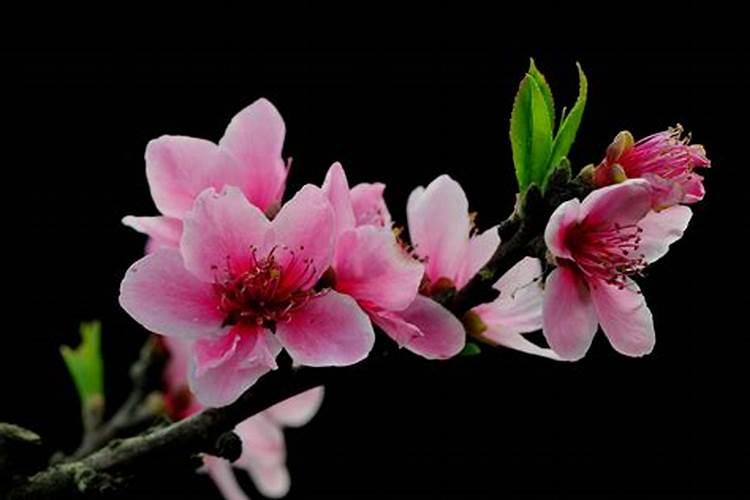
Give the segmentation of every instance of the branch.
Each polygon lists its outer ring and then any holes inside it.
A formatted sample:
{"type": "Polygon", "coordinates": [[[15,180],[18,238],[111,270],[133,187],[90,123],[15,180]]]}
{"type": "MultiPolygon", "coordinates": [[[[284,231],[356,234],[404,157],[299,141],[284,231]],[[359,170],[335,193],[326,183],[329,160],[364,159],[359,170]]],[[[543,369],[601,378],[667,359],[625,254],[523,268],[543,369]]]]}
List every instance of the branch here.
{"type": "MultiPolygon", "coordinates": [[[[365,360],[350,367],[304,368],[283,367],[263,377],[232,404],[221,408],[207,409],[186,419],[141,435],[121,440],[110,441],[119,425],[117,415],[110,424],[75,453],[72,461],[55,465],[24,480],[9,492],[9,500],[43,498],[80,498],[91,495],[105,496],[122,488],[129,477],[163,468],[165,464],[201,453],[213,454],[233,460],[238,457],[236,439],[226,438],[237,424],[277,403],[310,389],[381,365],[389,356],[374,352],[365,360]],[[109,441],[107,446],[92,453],[90,452],[109,441]]],[[[497,293],[492,287],[499,277],[526,255],[538,253],[541,234],[549,214],[564,196],[549,196],[545,201],[539,189],[532,187],[527,192],[522,205],[523,218],[515,214],[498,227],[503,240],[489,261],[465,287],[452,296],[435,298],[443,303],[459,318],[473,306],[493,300],[497,293]]],[[[131,398],[121,410],[127,414],[132,410],[131,398]]],[[[201,463],[190,464],[194,468],[201,463]]]]}
{"type": "Polygon", "coordinates": [[[130,370],[130,376],[132,383],[131,393],[123,404],[106,424],[86,430],[80,447],[66,461],[72,461],[82,458],[101,448],[114,438],[121,436],[128,432],[137,432],[154,420],[162,408],[160,402],[161,398],[153,398],[149,393],[153,385],[153,381],[160,373],[164,363],[165,356],[163,351],[153,339],[149,339],[141,350],[139,358],[132,366],[130,370]]]}

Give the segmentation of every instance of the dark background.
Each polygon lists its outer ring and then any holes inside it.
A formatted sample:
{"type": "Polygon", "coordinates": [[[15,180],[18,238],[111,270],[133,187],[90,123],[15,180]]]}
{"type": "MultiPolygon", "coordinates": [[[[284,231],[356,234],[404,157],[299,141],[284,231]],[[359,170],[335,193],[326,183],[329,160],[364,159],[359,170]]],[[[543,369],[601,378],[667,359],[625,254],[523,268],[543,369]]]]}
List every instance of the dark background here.
{"type": "MultiPolygon", "coordinates": [[[[0,417],[35,429],[54,447],[70,450],[79,441],[78,402],[57,350],[61,342],[75,342],[78,321],[96,318],[103,320],[109,406],[114,409],[128,392],[127,369],[146,335],[117,305],[117,289],[126,267],[142,254],[144,239],[118,222],[125,214],[155,214],[144,175],[143,151],[147,140],[168,132],[218,140],[232,115],[262,95],[274,101],[288,125],[285,155],[295,157],[288,194],[306,182],[319,184],[332,161],[342,161],[352,182],[382,180],[388,185],[386,196],[396,221],[403,222],[406,197],[412,188],[446,172],[462,183],[483,228],[496,223],[512,210],[515,189],[507,131],[512,97],[532,55],[552,84],[558,108],[575,100],[577,82],[574,63],[580,60],[590,80],[589,102],[572,158],[576,167],[599,160],[612,137],[623,128],[640,137],[680,122],[707,148],[715,168],[707,175],[707,199],[697,206],[688,233],[642,283],[657,324],[656,352],[642,360],[618,356],[600,333],[586,359],[576,364],[556,363],[507,350],[484,350],[481,356],[442,363],[400,363],[390,371],[343,380],[329,388],[323,409],[309,426],[287,432],[293,486],[289,498],[476,498],[569,493],[581,496],[701,494],[713,497],[742,486],[748,469],[747,351],[746,300],[747,173],[746,74],[740,49],[704,46],[696,42],[624,49],[593,40],[587,46],[547,48],[512,47],[456,50],[227,53],[14,53],[3,56],[13,69],[1,84],[7,103],[3,108],[4,250],[3,282],[5,321],[2,348],[0,417]]],[[[212,497],[214,488],[206,476],[154,484],[153,498],[212,497]]]]}

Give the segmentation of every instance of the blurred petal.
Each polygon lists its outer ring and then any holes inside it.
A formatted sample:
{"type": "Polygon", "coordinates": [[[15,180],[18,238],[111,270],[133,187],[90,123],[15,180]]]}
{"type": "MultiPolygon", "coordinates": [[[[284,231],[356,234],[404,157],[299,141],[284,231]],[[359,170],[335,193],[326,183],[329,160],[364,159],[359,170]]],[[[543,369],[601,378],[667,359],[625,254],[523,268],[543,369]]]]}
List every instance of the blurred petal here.
{"type": "Polygon", "coordinates": [[[225,500],[250,500],[239,485],[232,469],[232,466],[226,459],[205,455],[203,459],[207,472],[216,485],[225,500]]]}
{"type": "Polygon", "coordinates": [[[288,399],[269,408],[265,413],[278,424],[293,427],[298,427],[306,424],[312,419],[319,409],[322,403],[324,394],[324,390],[323,386],[319,386],[299,394],[288,399]]]}

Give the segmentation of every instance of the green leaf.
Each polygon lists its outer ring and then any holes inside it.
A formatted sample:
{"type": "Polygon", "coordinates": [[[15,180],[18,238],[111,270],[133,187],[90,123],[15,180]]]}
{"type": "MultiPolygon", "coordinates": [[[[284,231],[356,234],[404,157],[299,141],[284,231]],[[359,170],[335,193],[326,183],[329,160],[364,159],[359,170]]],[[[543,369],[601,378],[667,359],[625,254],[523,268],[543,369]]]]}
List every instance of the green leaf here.
{"type": "Polygon", "coordinates": [[[568,114],[562,120],[554,141],[550,159],[550,163],[553,167],[558,165],[563,157],[567,157],[570,150],[575,140],[583,115],[587,99],[588,85],[587,79],[580,65],[581,64],[577,64],[579,76],[579,95],[574,105],[568,114]]]}
{"type": "Polygon", "coordinates": [[[460,356],[474,356],[480,354],[481,350],[478,344],[471,342],[467,342],[463,350],[461,351],[460,356]]]}
{"type": "Polygon", "coordinates": [[[82,405],[86,405],[93,398],[100,398],[103,393],[103,372],[100,342],[101,332],[101,324],[96,321],[81,324],[80,332],[82,340],[79,346],[75,349],[65,346],[61,346],[61,353],[78,391],[82,405]]]}
{"type": "Polygon", "coordinates": [[[548,108],[544,95],[534,76],[527,74],[521,82],[515,98],[511,116],[510,137],[516,174],[521,193],[533,182],[541,184],[546,177],[549,164],[549,159],[552,147],[552,125],[548,108]]]}
{"type": "Polygon", "coordinates": [[[531,58],[528,73],[536,82],[540,89],[544,99],[549,116],[551,127],[554,131],[555,121],[555,112],[554,101],[551,89],[544,75],[539,71],[534,62],[533,58],[531,58]]]}

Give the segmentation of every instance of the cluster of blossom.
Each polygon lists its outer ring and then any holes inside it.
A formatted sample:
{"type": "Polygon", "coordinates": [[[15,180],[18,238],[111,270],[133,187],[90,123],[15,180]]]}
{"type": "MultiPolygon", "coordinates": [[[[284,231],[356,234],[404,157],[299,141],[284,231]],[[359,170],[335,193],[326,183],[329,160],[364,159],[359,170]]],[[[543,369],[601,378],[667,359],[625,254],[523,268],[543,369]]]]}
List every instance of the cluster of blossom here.
{"type": "MultiPolygon", "coordinates": [[[[666,253],[670,244],[680,238],[692,215],[687,205],[703,198],[702,178],[692,170],[710,165],[701,147],[688,144],[678,127],[635,142],[628,132],[619,133],[600,164],[588,172],[591,191],[583,200],[571,199],[556,207],[544,230],[547,258],[525,257],[494,284],[500,295],[494,301],[476,306],[459,319],[438,300],[446,290],[462,288],[484,267],[501,242],[496,226],[479,233],[474,227],[466,195],[458,183],[445,174],[412,192],[406,206],[409,245],[402,240],[400,230],[394,230],[381,183],[349,185],[344,169],[335,162],[319,186],[307,184],[282,204],[289,164],[281,157],[286,125],[272,104],[261,98],[233,118],[219,143],[183,136],[164,136],[150,142],[146,151],[146,174],[160,217],[125,217],[124,223],[150,236],[146,256],[131,266],[121,285],[120,303],[125,310],[148,330],[169,337],[169,345],[181,360],[168,378],[169,387],[179,392],[188,384],[196,399],[187,408],[228,405],[276,365],[276,358],[284,348],[296,365],[319,367],[352,365],[367,357],[375,341],[375,326],[402,347],[428,359],[447,359],[462,351],[468,334],[477,340],[559,360],[575,360],[585,356],[599,324],[615,350],[634,357],[649,353],[654,345],[653,319],[632,276],[666,253]],[[549,346],[535,344],[524,335],[541,329],[549,346]]],[[[287,482],[282,453],[264,461],[247,452],[240,461],[268,494],[284,494],[287,482]]],[[[250,420],[237,430],[246,443],[273,435],[278,440],[280,425],[288,422],[281,412],[271,410],[250,420]]],[[[313,414],[323,393],[316,392],[293,410],[292,421],[302,423],[313,414]]],[[[207,466],[214,476],[227,478],[226,471],[208,459],[207,466]]],[[[222,491],[238,491],[229,481],[222,491]]]]}

